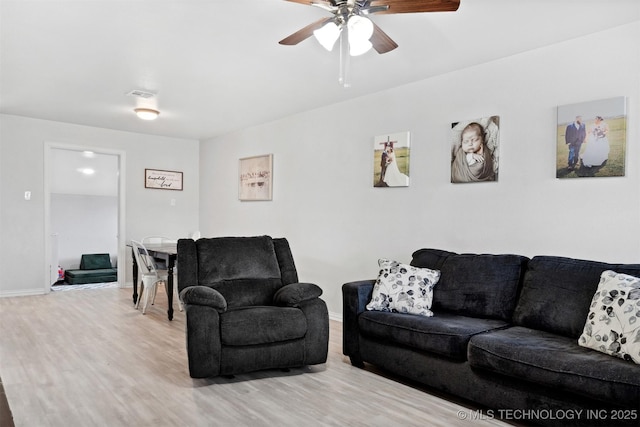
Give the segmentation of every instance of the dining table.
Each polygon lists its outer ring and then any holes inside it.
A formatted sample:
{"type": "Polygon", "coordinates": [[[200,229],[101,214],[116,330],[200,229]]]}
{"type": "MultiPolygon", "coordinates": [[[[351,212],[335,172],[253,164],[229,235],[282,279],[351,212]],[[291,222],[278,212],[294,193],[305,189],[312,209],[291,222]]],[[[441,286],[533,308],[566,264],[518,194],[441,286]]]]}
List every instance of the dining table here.
{"type": "MultiPolygon", "coordinates": [[[[155,259],[158,260],[164,261],[167,267],[168,272],[167,289],[168,313],[168,321],[173,319],[174,270],[176,265],[177,253],[177,242],[163,242],[161,243],[148,243],[144,245],[149,255],[155,259]]],[[[133,256],[133,303],[136,304],[138,299],[138,268],[135,256],[133,256]]]]}

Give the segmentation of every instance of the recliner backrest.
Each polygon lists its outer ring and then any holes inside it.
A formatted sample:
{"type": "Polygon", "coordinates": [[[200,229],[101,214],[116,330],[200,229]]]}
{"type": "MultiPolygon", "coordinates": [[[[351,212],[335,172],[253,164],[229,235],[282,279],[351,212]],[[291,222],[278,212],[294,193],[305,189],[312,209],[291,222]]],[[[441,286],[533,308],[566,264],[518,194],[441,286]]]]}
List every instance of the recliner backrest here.
{"type": "Polygon", "coordinates": [[[188,239],[182,239],[178,242],[179,286],[181,291],[185,286],[194,284],[211,287],[219,291],[225,298],[229,308],[256,305],[271,305],[276,291],[286,284],[297,282],[297,275],[288,243],[285,239],[273,239],[268,236],[258,236],[256,237],[234,237],[202,238],[195,241],[188,239]]]}

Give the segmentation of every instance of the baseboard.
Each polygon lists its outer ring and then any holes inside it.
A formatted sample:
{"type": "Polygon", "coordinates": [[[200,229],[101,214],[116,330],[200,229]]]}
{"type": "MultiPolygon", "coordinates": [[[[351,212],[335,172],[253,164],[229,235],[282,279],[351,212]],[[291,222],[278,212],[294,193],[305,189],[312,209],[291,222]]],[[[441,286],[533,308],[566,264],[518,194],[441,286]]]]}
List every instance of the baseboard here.
{"type": "Polygon", "coordinates": [[[9,297],[32,296],[38,295],[42,295],[46,294],[45,290],[41,288],[35,289],[20,290],[6,291],[0,291],[0,298],[9,297]]]}

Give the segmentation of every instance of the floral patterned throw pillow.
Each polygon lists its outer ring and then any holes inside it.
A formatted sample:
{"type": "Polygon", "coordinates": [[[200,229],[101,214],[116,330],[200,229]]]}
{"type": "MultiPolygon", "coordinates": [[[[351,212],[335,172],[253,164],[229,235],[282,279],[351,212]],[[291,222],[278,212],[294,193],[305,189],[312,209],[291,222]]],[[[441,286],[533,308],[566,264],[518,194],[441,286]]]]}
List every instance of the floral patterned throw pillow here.
{"type": "Polygon", "coordinates": [[[607,270],[602,273],[598,287],[593,299],[583,332],[578,341],[579,345],[640,364],[640,278],[607,270]]]}
{"type": "Polygon", "coordinates": [[[378,261],[380,268],[380,272],[373,289],[372,299],[366,307],[367,310],[393,312],[420,315],[429,317],[433,316],[433,312],[430,310],[433,298],[433,288],[440,278],[440,271],[423,268],[419,268],[386,259],[382,259],[378,261]]]}

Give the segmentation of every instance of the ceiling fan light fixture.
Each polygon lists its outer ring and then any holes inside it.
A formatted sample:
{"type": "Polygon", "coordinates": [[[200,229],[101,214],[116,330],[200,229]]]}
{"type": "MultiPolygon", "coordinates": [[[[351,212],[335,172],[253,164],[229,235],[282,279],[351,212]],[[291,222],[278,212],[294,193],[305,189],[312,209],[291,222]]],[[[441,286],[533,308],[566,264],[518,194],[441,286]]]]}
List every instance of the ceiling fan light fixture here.
{"type": "Polygon", "coordinates": [[[347,20],[348,36],[351,56],[358,56],[364,54],[372,48],[372,43],[369,41],[373,34],[374,30],[374,25],[369,19],[359,15],[353,15],[347,20]]]}
{"type": "Polygon", "coordinates": [[[153,109],[147,108],[138,108],[134,109],[134,111],[139,118],[143,120],[154,120],[160,115],[159,111],[153,109]]]}
{"type": "Polygon", "coordinates": [[[342,29],[333,21],[328,23],[319,29],[313,31],[314,36],[316,39],[326,50],[331,51],[340,35],[342,29]]]}

